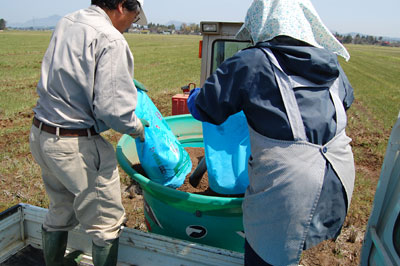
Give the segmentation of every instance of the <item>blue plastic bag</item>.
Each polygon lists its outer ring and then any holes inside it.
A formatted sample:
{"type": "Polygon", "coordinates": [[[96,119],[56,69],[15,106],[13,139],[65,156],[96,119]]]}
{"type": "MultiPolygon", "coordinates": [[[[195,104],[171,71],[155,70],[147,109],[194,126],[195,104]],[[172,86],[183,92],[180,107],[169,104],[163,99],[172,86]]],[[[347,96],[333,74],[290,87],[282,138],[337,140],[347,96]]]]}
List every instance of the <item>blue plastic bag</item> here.
{"type": "Polygon", "coordinates": [[[182,185],[186,177],[191,172],[192,164],[189,155],[175,136],[157,108],[144,91],[138,90],[137,107],[135,112],[138,117],[147,120],[151,127],[145,127],[145,142],[141,142],[139,139],[135,139],[138,155],[141,165],[150,179],[155,182],[169,187],[176,188],[182,185]]]}
{"type": "Polygon", "coordinates": [[[214,191],[221,194],[240,194],[244,193],[249,183],[247,163],[251,152],[250,147],[249,130],[248,132],[247,120],[243,111],[231,116],[222,124],[217,126],[203,121],[203,135],[209,184],[210,188],[214,191]]]}

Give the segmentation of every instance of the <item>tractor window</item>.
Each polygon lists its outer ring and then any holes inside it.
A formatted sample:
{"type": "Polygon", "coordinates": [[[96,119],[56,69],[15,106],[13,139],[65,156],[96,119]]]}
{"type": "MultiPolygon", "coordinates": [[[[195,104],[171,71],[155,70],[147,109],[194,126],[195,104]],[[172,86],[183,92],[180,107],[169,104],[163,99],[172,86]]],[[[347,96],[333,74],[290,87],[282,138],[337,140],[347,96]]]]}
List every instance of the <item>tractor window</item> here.
{"type": "Polygon", "coordinates": [[[211,73],[209,74],[213,73],[222,62],[231,57],[240,50],[251,46],[251,43],[246,41],[226,40],[218,40],[213,43],[212,58],[212,60],[211,73]]]}
{"type": "Polygon", "coordinates": [[[397,218],[395,225],[393,238],[394,246],[398,255],[400,256],[400,214],[397,218]]]}

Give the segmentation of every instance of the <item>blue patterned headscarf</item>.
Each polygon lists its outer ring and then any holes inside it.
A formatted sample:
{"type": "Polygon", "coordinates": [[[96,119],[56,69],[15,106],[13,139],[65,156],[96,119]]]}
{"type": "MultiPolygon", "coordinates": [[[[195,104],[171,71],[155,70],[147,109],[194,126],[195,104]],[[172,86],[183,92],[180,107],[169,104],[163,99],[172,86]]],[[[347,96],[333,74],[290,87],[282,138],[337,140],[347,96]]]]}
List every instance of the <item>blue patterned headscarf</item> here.
{"type": "Polygon", "coordinates": [[[247,12],[244,24],[235,37],[238,39],[252,40],[254,44],[258,42],[270,40],[278,36],[283,35],[289,36],[295,39],[300,40],[318,48],[324,48],[343,57],[348,61],[351,58],[344,46],[338,41],[324,24],[309,0],[254,0],[247,12]]]}

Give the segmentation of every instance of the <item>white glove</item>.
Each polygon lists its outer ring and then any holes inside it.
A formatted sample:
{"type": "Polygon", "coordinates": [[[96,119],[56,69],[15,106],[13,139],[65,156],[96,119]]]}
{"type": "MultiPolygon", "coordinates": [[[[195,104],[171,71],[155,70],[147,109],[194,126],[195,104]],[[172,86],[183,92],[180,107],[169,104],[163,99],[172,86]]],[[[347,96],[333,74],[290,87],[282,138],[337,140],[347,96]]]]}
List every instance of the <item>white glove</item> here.
{"type": "Polygon", "coordinates": [[[130,134],[129,135],[134,138],[140,138],[140,141],[143,142],[145,141],[145,132],[144,127],[149,127],[149,122],[147,120],[143,119],[139,119],[138,127],[137,127],[136,131],[130,134]]]}

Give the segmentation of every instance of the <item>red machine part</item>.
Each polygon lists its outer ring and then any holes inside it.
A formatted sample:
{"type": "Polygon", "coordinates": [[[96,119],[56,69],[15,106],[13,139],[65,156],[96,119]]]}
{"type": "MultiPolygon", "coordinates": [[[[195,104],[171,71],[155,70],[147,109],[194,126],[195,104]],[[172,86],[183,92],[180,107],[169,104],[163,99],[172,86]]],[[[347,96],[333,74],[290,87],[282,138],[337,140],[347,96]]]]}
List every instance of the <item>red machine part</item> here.
{"type": "Polygon", "coordinates": [[[190,114],[188,113],[190,113],[187,106],[187,101],[191,87],[195,88],[197,84],[192,83],[188,83],[190,84],[181,87],[181,89],[183,93],[174,95],[172,98],[172,115],[190,114]]]}

